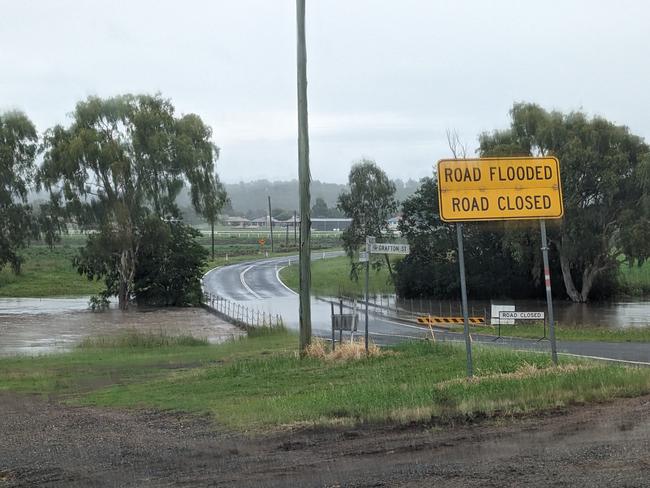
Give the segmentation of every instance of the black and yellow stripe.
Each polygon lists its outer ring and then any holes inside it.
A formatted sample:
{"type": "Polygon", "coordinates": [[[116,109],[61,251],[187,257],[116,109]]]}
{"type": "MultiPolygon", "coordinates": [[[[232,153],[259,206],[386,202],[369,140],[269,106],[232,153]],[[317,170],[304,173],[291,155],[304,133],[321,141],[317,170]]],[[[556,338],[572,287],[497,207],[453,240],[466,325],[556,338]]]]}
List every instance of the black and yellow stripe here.
{"type": "MultiPolygon", "coordinates": [[[[461,324],[465,323],[463,317],[454,317],[432,316],[421,316],[417,318],[417,323],[421,324],[432,325],[438,325],[461,324]]],[[[485,325],[485,317],[469,317],[469,323],[473,325],[485,325]]]]}

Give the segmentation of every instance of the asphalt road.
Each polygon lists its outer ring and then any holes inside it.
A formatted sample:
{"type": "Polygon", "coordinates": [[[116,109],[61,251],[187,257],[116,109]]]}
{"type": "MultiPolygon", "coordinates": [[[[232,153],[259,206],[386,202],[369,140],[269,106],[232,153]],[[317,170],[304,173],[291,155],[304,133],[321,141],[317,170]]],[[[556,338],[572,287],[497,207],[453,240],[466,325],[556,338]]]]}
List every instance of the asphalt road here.
{"type": "MultiPolygon", "coordinates": [[[[204,276],[204,287],[205,291],[240,304],[274,315],[280,314],[288,327],[298,329],[298,295],[283,284],[279,278],[279,270],[286,266],[297,264],[297,256],[292,256],[240,263],[213,269],[204,276]]],[[[589,341],[558,342],[559,353],[617,361],[638,363],[650,366],[650,343],[613,343],[589,341]]],[[[408,315],[384,316],[381,310],[372,308],[369,317],[369,334],[374,342],[380,345],[390,345],[404,340],[423,339],[430,336],[430,329],[416,325],[408,315]]],[[[473,342],[517,349],[527,350],[550,351],[550,345],[547,340],[539,341],[527,339],[503,338],[495,341],[493,336],[472,334],[473,342]]],[[[331,304],[324,299],[312,297],[312,328],[314,334],[326,338],[331,336],[330,316],[331,304]]],[[[447,341],[464,341],[462,334],[434,328],[435,339],[447,341]]],[[[324,253],[316,252],[312,253],[312,260],[325,259],[343,255],[342,251],[324,253]]],[[[360,304],[358,311],[363,323],[363,311],[360,304]]]]}

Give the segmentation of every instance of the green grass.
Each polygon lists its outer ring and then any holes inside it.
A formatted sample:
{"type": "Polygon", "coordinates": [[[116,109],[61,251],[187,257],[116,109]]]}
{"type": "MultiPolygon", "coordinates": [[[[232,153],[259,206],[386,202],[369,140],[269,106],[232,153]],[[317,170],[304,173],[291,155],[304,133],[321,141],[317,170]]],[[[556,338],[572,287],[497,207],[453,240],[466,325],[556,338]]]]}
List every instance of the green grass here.
{"type": "MultiPolygon", "coordinates": [[[[365,275],[361,274],[357,282],[350,280],[350,266],[348,256],[312,262],[311,270],[312,274],[312,293],[321,296],[356,296],[363,295],[365,275]]],[[[388,270],[384,266],[378,272],[370,269],[369,286],[370,295],[379,294],[394,294],[394,287],[390,281],[388,270]]],[[[294,265],[280,270],[280,276],[283,282],[294,291],[298,291],[299,282],[298,271],[298,266],[294,265]]]]}
{"type": "Polygon", "coordinates": [[[560,369],[551,368],[548,356],[487,347],[475,347],[475,381],[465,380],[465,350],[455,345],[423,342],[401,344],[382,356],[347,362],[335,362],[310,358],[300,359],[296,353],[297,336],[281,331],[215,346],[166,342],[156,345],[150,340],[88,342],[74,352],[55,356],[0,359],[0,390],[59,395],[66,401],[78,404],[125,408],[149,408],[210,414],[221,424],[238,429],[257,429],[296,424],[332,424],[362,422],[406,422],[414,420],[440,420],[538,411],[578,403],[605,401],[617,397],[650,393],[650,370],[564,359],[560,369]]]}
{"type": "Polygon", "coordinates": [[[24,260],[20,275],[14,275],[9,266],[5,266],[0,272],[0,297],[52,297],[93,295],[102,289],[102,283],[91,281],[78,274],[71,261],[72,257],[76,254],[78,247],[84,241],[69,236],[62,244],[51,250],[45,245],[36,244],[21,251],[24,260]]]}
{"type": "MultiPolygon", "coordinates": [[[[610,329],[603,327],[570,327],[559,325],[555,327],[557,340],[564,341],[590,341],[613,342],[650,342],[650,328],[645,327],[618,329],[610,329]]],[[[519,324],[515,325],[501,325],[501,336],[539,339],[544,336],[544,329],[543,324],[519,324]]],[[[479,327],[470,327],[471,333],[493,335],[497,336],[498,332],[498,326],[483,326],[479,327]]],[[[449,329],[458,332],[463,332],[463,326],[454,326],[449,329]]],[[[546,332],[546,337],[549,337],[548,326],[546,332]]]]}
{"type": "Polygon", "coordinates": [[[620,271],[621,282],[629,295],[650,295],[650,261],[646,261],[640,266],[635,265],[631,267],[624,263],[622,263],[619,269],[620,271]]]}

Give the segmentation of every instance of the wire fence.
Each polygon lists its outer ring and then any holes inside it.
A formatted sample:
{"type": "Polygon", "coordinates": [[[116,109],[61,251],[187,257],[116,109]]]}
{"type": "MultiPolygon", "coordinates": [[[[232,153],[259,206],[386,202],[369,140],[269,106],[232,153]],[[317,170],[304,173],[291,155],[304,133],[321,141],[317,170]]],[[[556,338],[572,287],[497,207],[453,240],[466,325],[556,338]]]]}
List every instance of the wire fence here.
{"type": "MultiPolygon", "coordinates": [[[[370,312],[376,315],[399,318],[409,318],[413,319],[423,315],[446,317],[458,317],[463,315],[461,302],[446,301],[423,298],[407,299],[397,298],[393,295],[379,295],[370,295],[368,302],[370,312]]],[[[481,306],[475,306],[470,304],[468,308],[468,313],[470,317],[482,317],[488,320],[488,311],[487,307],[481,306]]],[[[365,307],[365,297],[359,296],[348,296],[342,295],[338,298],[343,300],[347,307],[355,300],[361,305],[365,307]]]]}
{"type": "Polygon", "coordinates": [[[263,310],[261,311],[257,308],[245,306],[241,304],[212,293],[205,292],[203,295],[203,302],[206,307],[218,316],[231,323],[246,329],[251,328],[261,328],[266,327],[270,328],[279,327],[284,327],[284,322],[281,314],[272,314],[263,310]]]}

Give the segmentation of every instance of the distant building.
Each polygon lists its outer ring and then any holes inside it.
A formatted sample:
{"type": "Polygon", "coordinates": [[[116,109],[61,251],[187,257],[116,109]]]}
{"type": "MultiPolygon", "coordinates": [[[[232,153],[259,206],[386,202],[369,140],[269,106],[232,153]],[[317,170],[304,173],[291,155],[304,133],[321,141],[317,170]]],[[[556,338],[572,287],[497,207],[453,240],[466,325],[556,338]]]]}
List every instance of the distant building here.
{"type": "Polygon", "coordinates": [[[342,231],[347,229],[351,225],[352,219],[350,218],[312,218],[311,221],[311,226],[312,230],[317,231],[342,231]]]}
{"type": "MultiPolygon", "coordinates": [[[[268,227],[269,223],[269,216],[264,216],[249,220],[249,226],[259,228],[262,227],[268,227]]],[[[276,226],[280,225],[284,226],[285,221],[283,221],[273,218],[273,225],[276,226]]],[[[293,220],[291,220],[292,224],[293,226],[293,220]]]]}
{"type": "Polygon", "coordinates": [[[228,217],[221,218],[226,226],[234,227],[238,227],[242,228],[250,226],[250,221],[244,217],[228,216],[228,217]]]}

